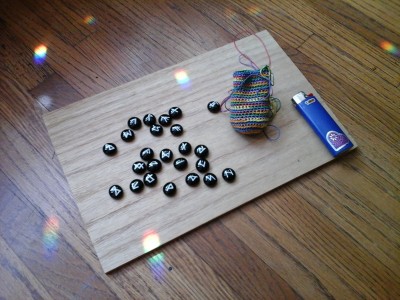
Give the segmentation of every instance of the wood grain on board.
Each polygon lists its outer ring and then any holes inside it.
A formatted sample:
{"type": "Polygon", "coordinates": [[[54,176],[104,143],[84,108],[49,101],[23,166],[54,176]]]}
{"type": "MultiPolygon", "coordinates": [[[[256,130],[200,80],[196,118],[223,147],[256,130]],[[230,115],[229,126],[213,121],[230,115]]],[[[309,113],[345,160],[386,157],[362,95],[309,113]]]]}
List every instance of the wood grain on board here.
{"type": "MultiPolygon", "coordinates": [[[[159,236],[161,245],[323,164],[333,159],[322,143],[292,105],[290,98],[300,90],[317,93],[267,31],[258,34],[268,47],[272,61],[275,81],[274,95],[280,99],[282,107],[274,121],[281,133],[280,139],[274,142],[261,135],[257,137],[248,137],[235,133],[229,123],[229,114],[212,114],[206,109],[207,103],[213,99],[223,99],[231,88],[233,71],[242,68],[237,61],[238,54],[232,43],[179,64],[52,112],[45,115],[45,120],[57,154],[66,175],[99,258],[105,271],[110,271],[148,251],[142,244],[147,232],[155,231],[159,236]],[[195,170],[195,156],[189,157],[189,169],[183,172],[176,171],[170,164],[164,164],[157,187],[147,188],[140,196],[129,191],[129,183],[136,177],[131,170],[132,164],[139,159],[140,150],[145,147],[151,147],[157,155],[163,148],[173,149],[175,157],[179,157],[178,144],[185,140],[194,145],[205,144],[210,150],[211,171],[219,177],[219,184],[214,188],[208,188],[204,185],[194,189],[184,183],[185,175],[195,170]],[[184,112],[182,120],[176,120],[185,128],[182,137],[172,137],[167,126],[162,137],[153,137],[146,126],[137,132],[135,140],[129,144],[120,140],[120,132],[127,127],[127,120],[134,115],[142,119],[147,112],[159,116],[174,106],[180,107],[184,112]],[[125,197],[120,201],[112,200],[108,194],[108,187],[118,183],[125,191],[125,197]],[[221,179],[223,168],[232,167],[239,174],[235,183],[229,185],[221,179]],[[173,199],[163,195],[161,187],[170,180],[178,186],[177,194],[173,199]],[[107,142],[116,143],[119,155],[111,158],[104,155],[100,148],[107,142]],[[189,82],[181,84],[175,80],[174,73],[186,72],[189,82]]],[[[253,35],[237,42],[238,46],[260,65],[267,62],[265,50],[253,35]]]]}

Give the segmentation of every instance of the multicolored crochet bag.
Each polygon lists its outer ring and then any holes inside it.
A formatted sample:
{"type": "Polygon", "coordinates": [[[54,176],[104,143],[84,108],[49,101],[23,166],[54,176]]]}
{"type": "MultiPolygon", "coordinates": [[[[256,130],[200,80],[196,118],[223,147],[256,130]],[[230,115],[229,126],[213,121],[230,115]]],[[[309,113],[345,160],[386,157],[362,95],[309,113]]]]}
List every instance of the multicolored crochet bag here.
{"type": "Polygon", "coordinates": [[[243,70],[234,72],[233,77],[233,89],[229,98],[230,100],[230,122],[233,128],[239,133],[249,135],[261,133],[275,115],[279,108],[277,99],[271,96],[273,81],[273,77],[271,71],[267,65],[263,69],[255,70],[243,70]]]}

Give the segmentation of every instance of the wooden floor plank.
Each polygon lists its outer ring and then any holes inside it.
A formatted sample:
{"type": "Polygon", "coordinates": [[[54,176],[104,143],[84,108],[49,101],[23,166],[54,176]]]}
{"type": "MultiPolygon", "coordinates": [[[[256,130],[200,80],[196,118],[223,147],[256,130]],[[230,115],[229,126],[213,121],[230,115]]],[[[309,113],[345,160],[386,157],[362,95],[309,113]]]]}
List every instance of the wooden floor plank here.
{"type": "Polygon", "coordinates": [[[14,10],[10,10],[4,7],[3,2],[1,7],[2,11],[2,16],[8,28],[20,39],[24,41],[27,46],[33,48],[40,44],[47,44],[47,52],[46,61],[54,71],[60,75],[79,92],[84,96],[88,96],[106,90],[116,85],[115,81],[95,64],[87,58],[81,55],[74,47],[69,45],[54,33],[48,31],[48,27],[43,24],[39,17],[30,13],[29,9],[19,2],[13,3],[14,10]],[[16,23],[16,18],[21,21],[16,23]]]}
{"type": "Polygon", "coordinates": [[[342,0],[375,20],[381,24],[386,28],[392,30],[400,36],[400,28],[399,26],[400,22],[400,6],[398,2],[394,0],[382,1],[366,1],[360,2],[356,1],[342,0]]]}
{"type": "Polygon", "coordinates": [[[217,271],[194,252],[182,239],[178,239],[157,250],[152,253],[148,254],[132,263],[127,264],[121,268],[108,274],[110,277],[130,293],[133,288],[145,299],[235,299],[237,295],[235,291],[223,277],[219,275],[217,271]],[[136,278],[136,286],[131,288],[131,277],[136,278]]]}
{"type": "MultiPolygon", "coordinates": [[[[278,11],[279,20],[282,20],[282,15],[285,14],[285,28],[298,32],[300,28],[309,34],[302,37],[301,43],[292,42],[289,38],[284,40],[291,46],[296,48],[302,44],[313,32],[319,35],[332,44],[334,44],[348,55],[359,61],[370,69],[373,70],[393,85],[397,87],[400,82],[399,64],[396,58],[392,57],[388,54],[384,54],[378,43],[371,45],[362,37],[355,33],[350,29],[315,9],[313,3],[309,1],[296,2],[296,4],[274,1],[264,4],[258,1],[251,4],[238,6],[237,10],[245,12],[252,11],[257,16],[251,20],[256,25],[260,17],[262,20],[269,19],[275,21],[274,17],[274,8],[278,11]]],[[[274,31],[279,22],[275,22],[270,25],[270,30],[274,31]]],[[[197,7],[208,13],[209,9],[200,5],[196,2],[197,7]]],[[[210,15],[223,11],[222,9],[210,11],[210,15]]],[[[276,38],[279,44],[281,42],[278,36],[276,38]]],[[[224,16],[229,18],[229,14],[224,16]]]]}
{"type": "Polygon", "coordinates": [[[4,72],[0,72],[0,93],[1,91],[0,112],[1,116],[11,124],[21,135],[25,137],[38,152],[45,157],[52,157],[54,153],[54,150],[49,139],[46,128],[44,126],[41,116],[41,110],[37,103],[18,81],[14,80],[10,75],[4,72]]]}
{"type": "Polygon", "coordinates": [[[171,294],[173,300],[174,294],[178,295],[183,299],[232,299],[236,297],[234,290],[227,284],[226,280],[220,276],[205,262],[195,255],[195,254],[182,240],[178,240],[171,249],[165,249],[166,260],[172,267],[170,281],[170,283],[160,289],[158,297],[162,299],[165,287],[171,286],[172,293],[171,294]]]}
{"type": "MultiPolygon", "coordinates": [[[[69,298],[73,296],[79,296],[81,285],[91,273],[91,269],[87,264],[65,240],[62,235],[65,230],[63,221],[56,214],[44,216],[31,205],[18,191],[11,200],[6,203],[2,202],[2,208],[0,214],[0,234],[2,238],[0,245],[4,243],[6,254],[9,254],[14,269],[12,272],[18,275],[27,288],[32,290],[31,293],[36,299],[35,294],[49,299],[60,298],[69,298]],[[65,266],[69,262],[70,272],[64,272],[65,266]],[[54,285],[54,282],[63,282],[63,285],[54,285]]],[[[107,286],[99,277],[95,275],[87,292],[100,297],[112,297],[107,286]]],[[[1,171],[0,178],[2,190],[14,186],[1,171]]]]}
{"type": "MultiPolygon", "coordinates": [[[[341,280],[359,288],[358,292],[363,295],[376,297],[381,295],[386,298],[395,297],[397,293],[393,293],[393,288],[399,284],[400,280],[399,273],[395,269],[396,261],[395,256],[399,257],[399,251],[393,244],[392,240],[385,241],[388,228],[379,228],[383,233],[371,229],[380,227],[375,224],[376,220],[369,218],[370,224],[363,223],[369,233],[369,238],[379,244],[380,249],[387,253],[381,255],[386,262],[391,261],[391,266],[386,266],[375,257],[374,249],[366,249],[353,239],[348,236],[341,231],[318,211],[305,203],[296,199],[278,196],[279,200],[260,201],[259,205],[265,213],[260,215],[268,215],[280,225],[279,234],[270,230],[268,233],[279,239],[285,231],[312,252],[314,257],[320,259],[331,271],[339,276],[341,280]],[[340,252],[340,260],[333,259],[340,252]],[[381,279],[386,283],[382,285],[381,279]]],[[[350,198],[347,202],[362,202],[363,198],[347,194],[338,186],[334,194],[331,189],[329,193],[320,191],[320,198],[329,203],[336,201],[341,202],[350,198]]],[[[312,180],[316,185],[325,186],[326,182],[319,183],[316,173],[312,180]]],[[[361,210],[352,205],[353,215],[362,215],[361,210]]],[[[338,208],[336,211],[341,214],[346,205],[342,203],[342,209],[338,208]]],[[[304,192],[302,196],[307,200],[309,192],[304,192]]],[[[379,199],[379,194],[375,194],[371,200],[379,199]]],[[[254,220],[253,210],[251,210],[250,217],[254,220]]],[[[381,220],[381,225],[386,220],[381,220]]],[[[364,222],[369,219],[363,218],[364,222]]]]}
{"type": "Polygon", "coordinates": [[[35,47],[40,45],[38,44],[30,47],[25,44],[23,40],[15,36],[7,25],[4,25],[4,27],[0,29],[0,40],[1,50],[0,63],[4,66],[4,70],[11,74],[15,80],[16,80],[26,89],[30,89],[42,82],[49,76],[51,76],[54,72],[47,63],[35,63],[34,54],[35,47]]]}
{"type": "Polygon", "coordinates": [[[215,221],[207,225],[203,226],[191,234],[184,236],[183,240],[193,249],[197,256],[201,257],[215,272],[225,279],[234,291],[237,298],[244,299],[300,299],[301,297],[273,270],[266,264],[235,235],[223,225],[222,221],[215,221]]]}
{"type": "Polygon", "coordinates": [[[224,37],[233,38],[218,26],[211,30],[208,26],[201,25],[206,22],[206,18],[200,13],[187,4],[178,2],[171,5],[157,1],[149,1],[145,8],[139,5],[128,5],[123,1],[116,1],[111,4],[107,3],[98,3],[101,9],[108,12],[108,19],[114,24],[113,28],[105,24],[98,24],[99,30],[91,38],[80,43],[76,49],[89,58],[119,81],[119,84],[124,83],[151,73],[210,50],[226,44],[224,37]],[[95,46],[99,53],[94,56],[91,50],[95,46]],[[155,24],[158,26],[154,28],[150,24],[155,24]],[[112,62],[112,68],[109,67],[112,62]]]}
{"type": "MultiPolygon", "coordinates": [[[[400,82],[399,61],[394,57],[383,55],[383,51],[379,47],[379,45],[372,45],[366,40],[338,22],[320,13],[311,6],[304,0],[291,4],[287,3],[286,8],[292,17],[297,16],[300,24],[306,28],[313,31],[313,33],[328,43],[332,48],[333,45],[348,57],[359,64],[373,71],[378,70],[380,77],[397,88],[400,82]]],[[[303,44],[301,48],[309,47],[313,47],[307,44],[303,44]]]]}
{"type": "Polygon", "coordinates": [[[281,231],[277,238],[273,232],[280,230],[279,222],[269,218],[256,206],[252,205],[248,205],[243,208],[244,213],[239,211],[234,213],[222,222],[231,230],[245,243],[272,269],[291,285],[292,287],[301,297],[309,299],[322,299],[338,297],[348,299],[362,296],[353,289],[350,284],[343,281],[338,274],[335,274],[325,263],[315,256],[311,249],[307,249],[300,244],[295,237],[281,231]]]}
{"type": "Polygon", "coordinates": [[[73,46],[89,36],[96,30],[95,27],[90,24],[90,19],[85,18],[92,16],[88,14],[81,14],[74,9],[81,4],[77,1],[72,1],[70,0],[65,3],[56,1],[56,2],[47,0],[39,2],[40,4],[33,0],[24,0],[23,3],[30,11],[38,17],[39,25],[48,28],[49,31],[55,34],[68,45],[73,46]]]}
{"type": "Polygon", "coordinates": [[[44,107],[45,107],[46,111],[51,111],[60,108],[77,101],[83,99],[83,96],[79,93],[60,76],[57,74],[53,74],[47,78],[44,82],[38,85],[33,89],[29,91],[32,96],[44,107]]]}
{"type": "Polygon", "coordinates": [[[351,3],[345,3],[345,1],[325,0],[327,1],[315,1],[313,5],[317,11],[340,23],[348,29],[361,36],[370,43],[374,45],[378,45],[383,41],[390,41],[397,45],[400,44],[400,36],[396,33],[390,30],[362,12],[354,7],[351,3]]]}
{"type": "MultiPolygon", "coordinates": [[[[299,47],[312,33],[311,31],[301,27],[295,19],[288,16],[287,11],[283,10],[279,5],[275,5],[270,2],[252,0],[252,1],[239,2],[237,1],[219,2],[212,6],[206,1],[189,1],[191,5],[204,14],[211,20],[219,20],[218,24],[225,28],[235,36],[245,31],[256,32],[267,29],[280,44],[283,35],[286,37],[283,39],[293,47],[299,47]]],[[[240,34],[237,39],[242,37],[240,34]]]]}
{"type": "Polygon", "coordinates": [[[50,295],[37,279],[35,275],[29,271],[14,252],[9,247],[4,240],[0,236],[0,246],[2,250],[0,253],[0,272],[2,280],[0,282],[1,295],[7,299],[17,298],[22,299],[33,299],[37,298],[46,299],[52,299],[50,295]]]}
{"type": "MultiPolygon", "coordinates": [[[[322,170],[314,175],[307,175],[306,183],[312,187],[312,192],[307,193],[307,199],[312,205],[320,210],[323,215],[329,219],[361,245],[363,245],[368,252],[374,256],[396,275],[399,276],[400,274],[394,267],[400,258],[397,236],[400,231],[400,226],[399,221],[390,217],[398,215],[400,208],[396,199],[389,197],[366,178],[357,172],[357,169],[352,169],[348,164],[340,165],[335,165],[331,164],[327,170],[322,170]],[[323,197],[315,196],[325,191],[324,186],[328,186],[333,178],[337,178],[334,183],[335,186],[330,189],[330,196],[323,197]],[[344,197],[340,194],[350,185],[357,186],[352,193],[344,197]],[[344,171],[344,168],[349,174],[338,179],[338,174],[344,171]],[[383,209],[377,213],[378,207],[383,209]]],[[[299,193],[304,194],[308,189],[303,185],[294,185],[294,189],[299,193]]],[[[351,166],[358,165],[353,160],[351,166]]]]}
{"type": "Polygon", "coordinates": [[[196,255],[186,243],[181,238],[170,243],[165,247],[161,247],[155,251],[144,256],[132,263],[127,264],[109,274],[110,278],[117,283],[128,292],[131,297],[147,299],[234,299],[237,297],[234,291],[224,279],[209,265],[196,255]],[[132,286],[131,277],[135,278],[136,285],[132,286]]]}

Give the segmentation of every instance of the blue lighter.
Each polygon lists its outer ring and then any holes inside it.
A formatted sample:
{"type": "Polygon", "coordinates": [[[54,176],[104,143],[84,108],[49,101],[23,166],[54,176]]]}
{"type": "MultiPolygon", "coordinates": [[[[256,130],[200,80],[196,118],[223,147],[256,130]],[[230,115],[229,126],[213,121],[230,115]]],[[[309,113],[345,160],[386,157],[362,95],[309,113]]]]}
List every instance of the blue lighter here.
{"type": "Polygon", "coordinates": [[[328,149],[333,156],[337,156],[353,147],[353,144],[334,120],[321,104],[315,96],[311,94],[307,95],[303,92],[300,92],[294,96],[293,95],[292,101],[296,108],[306,120],[328,149]]]}

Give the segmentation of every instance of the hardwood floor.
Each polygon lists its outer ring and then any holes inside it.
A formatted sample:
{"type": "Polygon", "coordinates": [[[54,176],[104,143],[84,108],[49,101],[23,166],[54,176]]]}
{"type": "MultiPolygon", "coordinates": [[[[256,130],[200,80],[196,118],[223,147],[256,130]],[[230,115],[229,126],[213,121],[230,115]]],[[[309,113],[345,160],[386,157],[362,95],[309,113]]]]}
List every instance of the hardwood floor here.
{"type": "Polygon", "coordinates": [[[0,7],[0,299],[295,299],[299,298],[314,299],[334,298],[341,299],[400,299],[400,61],[398,48],[389,53],[380,46],[384,40],[400,47],[400,3],[394,0],[376,1],[332,0],[228,1],[192,1],[66,0],[62,1],[2,0],[0,7]],[[245,30],[256,31],[268,30],[320,94],[358,143],[358,149],[259,198],[108,274],[103,273],[43,123],[42,114],[188,59],[246,36],[245,30]],[[41,44],[48,46],[45,61],[39,65],[33,60],[34,49],[41,44]]]}

